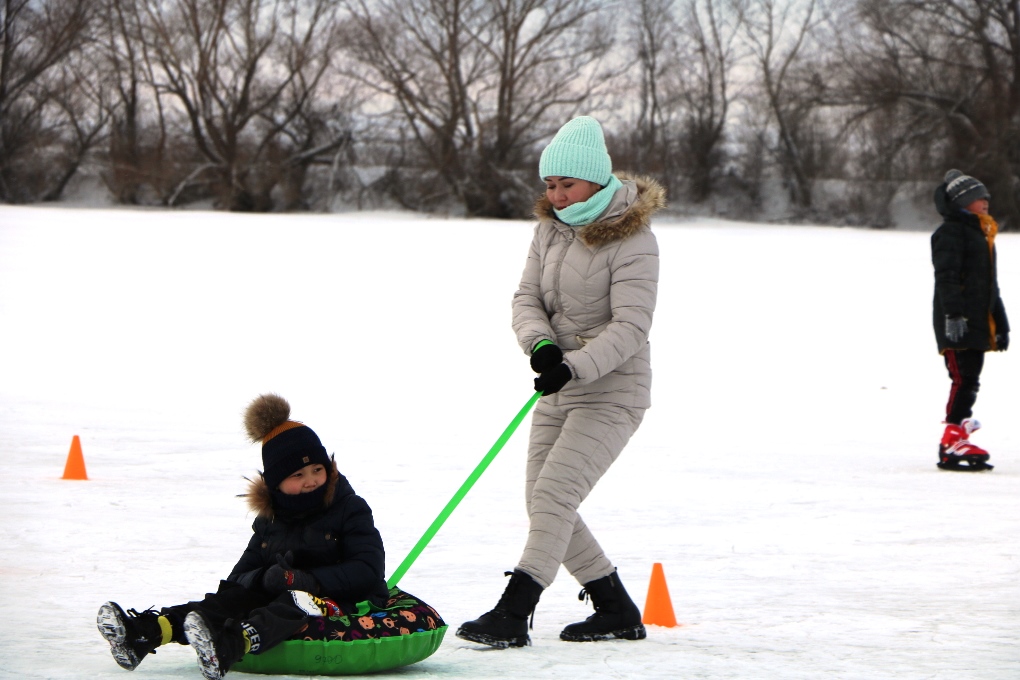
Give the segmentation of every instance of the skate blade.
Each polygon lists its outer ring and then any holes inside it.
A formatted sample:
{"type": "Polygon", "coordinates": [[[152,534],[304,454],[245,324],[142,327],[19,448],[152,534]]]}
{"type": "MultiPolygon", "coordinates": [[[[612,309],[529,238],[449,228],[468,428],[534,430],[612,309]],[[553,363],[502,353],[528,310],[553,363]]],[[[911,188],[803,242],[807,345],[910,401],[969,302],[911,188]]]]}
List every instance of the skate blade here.
{"type": "Polygon", "coordinates": [[[195,612],[191,612],[185,619],[184,626],[184,632],[189,644],[196,652],[202,675],[209,680],[221,680],[224,676],[221,671],[213,640],[212,634],[203,618],[195,612]]]}
{"type": "Polygon", "coordinates": [[[973,472],[977,472],[988,471],[994,469],[993,465],[980,461],[973,461],[968,464],[964,464],[959,462],[940,462],[936,464],[939,469],[950,471],[973,472]]]}

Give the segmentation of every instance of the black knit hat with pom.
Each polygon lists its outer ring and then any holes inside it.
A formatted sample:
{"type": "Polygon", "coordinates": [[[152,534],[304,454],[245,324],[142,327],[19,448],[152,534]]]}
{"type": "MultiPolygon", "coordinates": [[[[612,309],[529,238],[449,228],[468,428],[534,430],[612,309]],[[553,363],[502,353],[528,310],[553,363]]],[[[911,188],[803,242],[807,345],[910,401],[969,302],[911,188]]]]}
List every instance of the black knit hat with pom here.
{"type": "Polygon", "coordinates": [[[944,181],[946,188],[946,196],[949,201],[958,208],[965,209],[978,199],[990,199],[990,194],[984,184],[978,180],[956,169],[952,169],[945,174],[944,181]]]}
{"type": "Polygon", "coordinates": [[[309,464],[321,464],[329,468],[330,460],[325,448],[313,430],[302,423],[290,420],[290,404],[277,394],[264,394],[254,399],[245,411],[244,424],[247,434],[253,442],[262,442],[263,477],[271,490],[276,490],[285,478],[309,464]]]}

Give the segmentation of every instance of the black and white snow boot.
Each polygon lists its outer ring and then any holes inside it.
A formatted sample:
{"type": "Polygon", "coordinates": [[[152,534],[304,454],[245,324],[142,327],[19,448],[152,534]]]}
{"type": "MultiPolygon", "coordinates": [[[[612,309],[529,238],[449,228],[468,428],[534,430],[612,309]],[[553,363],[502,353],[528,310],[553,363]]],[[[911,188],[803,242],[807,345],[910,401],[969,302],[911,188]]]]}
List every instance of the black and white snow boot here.
{"type": "Polygon", "coordinates": [[[192,611],[186,617],[184,623],[184,632],[188,642],[196,652],[201,671],[207,680],[220,680],[227,672],[231,666],[242,658],[249,646],[248,635],[253,629],[245,630],[241,623],[228,619],[220,630],[215,630],[198,611],[192,611]]]}
{"type": "Polygon", "coordinates": [[[129,608],[126,613],[117,603],[110,601],[101,606],[97,614],[97,628],[111,646],[111,653],[118,665],[127,670],[134,670],[145,656],[156,651],[156,648],[164,643],[164,632],[169,636],[169,622],[166,632],[159,622],[160,614],[151,609],[141,612],[129,608]]]}
{"type": "Polygon", "coordinates": [[[613,639],[640,640],[646,638],[646,631],[641,619],[640,611],[625,589],[616,571],[609,575],[585,584],[579,595],[580,600],[590,599],[596,612],[584,621],[568,625],[560,634],[561,641],[597,641],[613,639]]]}
{"type": "Polygon", "coordinates": [[[511,578],[495,608],[475,620],[462,624],[456,634],[460,638],[498,648],[522,647],[530,644],[528,616],[532,616],[544,588],[530,576],[521,570],[506,573],[511,578]]]}

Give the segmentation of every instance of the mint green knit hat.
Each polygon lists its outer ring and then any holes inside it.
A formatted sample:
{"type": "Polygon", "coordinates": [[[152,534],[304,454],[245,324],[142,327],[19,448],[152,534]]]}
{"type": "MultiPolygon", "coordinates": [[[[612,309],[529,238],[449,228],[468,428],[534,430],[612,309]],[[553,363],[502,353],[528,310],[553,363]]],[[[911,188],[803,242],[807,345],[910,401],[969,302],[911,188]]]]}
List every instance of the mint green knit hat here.
{"type": "Polygon", "coordinates": [[[604,186],[609,182],[612,175],[612,162],[607,150],[601,125],[594,118],[587,116],[581,116],[571,120],[562,127],[543,151],[540,158],[539,169],[540,178],[544,180],[549,177],[568,177],[586,180],[604,186]]]}

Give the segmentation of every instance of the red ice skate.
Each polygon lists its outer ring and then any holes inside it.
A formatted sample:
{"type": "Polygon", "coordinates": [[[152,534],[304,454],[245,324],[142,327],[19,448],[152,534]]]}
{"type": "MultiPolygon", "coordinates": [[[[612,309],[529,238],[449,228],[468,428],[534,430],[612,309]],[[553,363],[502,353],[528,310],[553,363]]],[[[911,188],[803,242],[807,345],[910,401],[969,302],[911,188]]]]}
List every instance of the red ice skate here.
{"type": "Polygon", "coordinates": [[[989,470],[994,467],[987,463],[990,454],[983,449],[971,443],[968,438],[970,434],[980,429],[980,422],[971,418],[967,418],[958,425],[951,423],[947,424],[939,447],[939,461],[936,465],[941,469],[963,471],[975,471],[989,470]]]}

